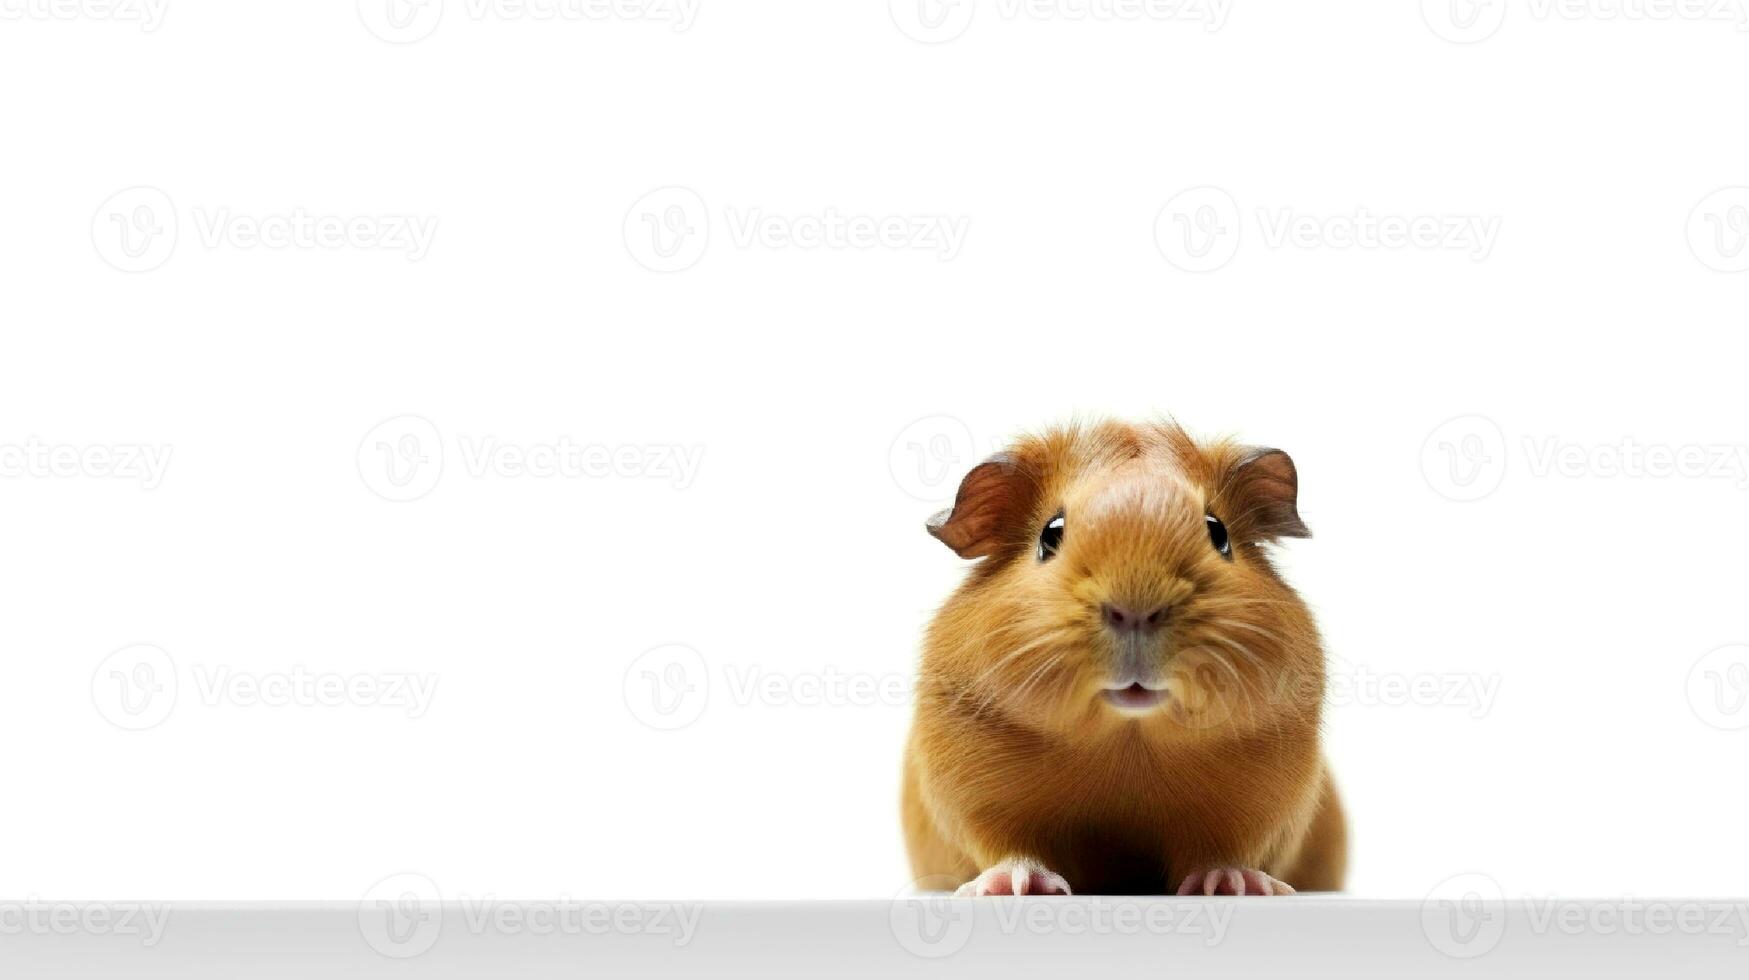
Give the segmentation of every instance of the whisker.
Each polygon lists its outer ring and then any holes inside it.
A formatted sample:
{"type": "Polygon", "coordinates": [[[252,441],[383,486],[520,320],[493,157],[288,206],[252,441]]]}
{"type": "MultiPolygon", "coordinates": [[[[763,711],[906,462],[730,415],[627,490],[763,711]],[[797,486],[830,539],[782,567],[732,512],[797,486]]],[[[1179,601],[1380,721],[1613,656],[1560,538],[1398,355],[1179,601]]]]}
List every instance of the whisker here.
{"type": "MultiPolygon", "coordinates": [[[[1002,692],[1001,686],[993,686],[973,711],[972,717],[976,718],[982,715],[1002,692]]],[[[1046,659],[1028,675],[1027,682],[1044,670],[1062,659],[1063,654],[1057,653],[1046,659]]],[[[1028,645],[1027,650],[1031,650],[1045,645],[1047,638],[1028,645]]],[[[987,677],[992,671],[986,671],[981,677],[987,677]]],[[[974,689],[968,688],[968,693],[972,693],[974,689]]],[[[1009,657],[1005,661],[1013,659],[1009,657]]]]}
{"type": "Polygon", "coordinates": [[[1020,700],[1037,679],[1046,671],[1054,667],[1062,661],[1064,655],[1059,653],[1042,663],[1022,684],[1013,694],[1015,700],[1020,700]]]}
{"type": "Polygon", "coordinates": [[[1207,634],[1208,638],[1217,642],[1233,650],[1246,660],[1247,664],[1262,672],[1266,670],[1266,666],[1263,660],[1255,654],[1236,641],[1216,633],[1207,634]]]}

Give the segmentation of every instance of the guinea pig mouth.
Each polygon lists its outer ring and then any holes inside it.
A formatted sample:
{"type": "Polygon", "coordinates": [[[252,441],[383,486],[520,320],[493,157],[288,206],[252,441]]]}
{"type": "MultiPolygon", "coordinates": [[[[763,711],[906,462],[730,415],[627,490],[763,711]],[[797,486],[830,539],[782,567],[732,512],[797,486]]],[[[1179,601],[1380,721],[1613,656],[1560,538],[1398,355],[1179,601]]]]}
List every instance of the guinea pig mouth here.
{"type": "Polygon", "coordinates": [[[1108,687],[1102,690],[1102,697],[1110,705],[1125,713],[1146,713],[1164,704],[1168,696],[1168,691],[1164,688],[1150,688],[1139,682],[1134,682],[1122,688],[1108,687]]]}

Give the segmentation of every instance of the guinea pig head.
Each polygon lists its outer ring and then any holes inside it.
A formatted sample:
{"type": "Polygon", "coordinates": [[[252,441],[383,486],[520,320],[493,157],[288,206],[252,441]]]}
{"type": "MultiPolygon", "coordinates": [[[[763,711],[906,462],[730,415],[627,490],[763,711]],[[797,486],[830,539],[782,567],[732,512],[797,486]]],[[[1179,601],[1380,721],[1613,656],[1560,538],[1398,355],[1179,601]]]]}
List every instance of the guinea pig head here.
{"type": "Polygon", "coordinates": [[[980,562],[932,625],[924,669],[978,712],[1000,712],[1009,723],[1078,733],[1132,725],[1166,734],[1209,733],[1281,723],[1285,713],[1315,716],[1322,693],[1322,654],[1310,613],[1272,567],[1263,546],[1279,539],[1309,535],[1297,512],[1297,470],[1286,453],[1228,443],[1199,444],[1174,425],[1135,426],[1109,423],[1059,430],[1021,441],[966,474],[952,507],[930,520],[929,531],[958,554],[980,562]]]}

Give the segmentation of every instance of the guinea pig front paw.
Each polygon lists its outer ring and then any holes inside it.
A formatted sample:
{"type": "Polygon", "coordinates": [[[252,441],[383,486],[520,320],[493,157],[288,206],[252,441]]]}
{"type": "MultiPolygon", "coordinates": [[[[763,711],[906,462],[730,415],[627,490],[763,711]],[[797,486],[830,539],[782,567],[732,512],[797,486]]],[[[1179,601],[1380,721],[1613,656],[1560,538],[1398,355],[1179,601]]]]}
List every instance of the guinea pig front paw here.
{"type": "Polygon", "coordinates": [[[1209,896],[1223,895],[1242,896],[1250,895],[1269,896],[1293,895],[1297,892],[1289,885],[1259,870],[1231,866],[1197,869],[1187,875],[1177,889],[1176,896],[1202,895],[1209,896]]]}
{"type": "Polygon", "coordinates": [[[997,864],[957,889],[956,897],[1051,895],[1067,896],[1072,893],[1066,879],[1034,861],[1023,859],[1008,859],[997,864]]]}

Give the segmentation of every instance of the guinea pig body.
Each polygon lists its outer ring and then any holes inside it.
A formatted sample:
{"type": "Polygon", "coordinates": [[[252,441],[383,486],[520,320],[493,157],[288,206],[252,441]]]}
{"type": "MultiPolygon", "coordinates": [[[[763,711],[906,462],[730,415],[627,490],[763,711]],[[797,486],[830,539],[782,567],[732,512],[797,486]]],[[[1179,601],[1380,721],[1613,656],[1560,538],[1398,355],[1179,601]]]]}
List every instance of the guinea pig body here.
{"type": "Polygon", "coordinates": [[[1199,445],[1175,425],[1100,424],[1059,429],[1022,441],[968,473],[951,508],[930,521],[931,532],[963,557],[980,559],[931,623],[926,635],[915,717],[906,755],[901,811],[914,876],[962,884],[960,894],[1276,894],[1341,888],[1346,864],[1346,826],[1319,740],[1325,657],[1309,610],[1269,563],[1265,543],[1308,534],[1297,513],[1297,473],[1286,454],[1225,443],[1199,445]]]}

